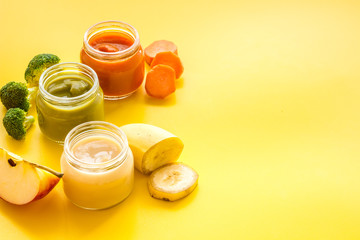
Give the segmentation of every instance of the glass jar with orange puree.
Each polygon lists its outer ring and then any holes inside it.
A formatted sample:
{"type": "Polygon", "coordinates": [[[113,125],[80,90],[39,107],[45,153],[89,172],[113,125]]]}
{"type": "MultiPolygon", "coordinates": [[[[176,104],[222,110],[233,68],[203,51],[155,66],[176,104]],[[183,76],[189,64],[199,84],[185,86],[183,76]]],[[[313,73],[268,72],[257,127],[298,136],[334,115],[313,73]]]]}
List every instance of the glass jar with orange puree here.
{"type": "Polygon", "coordinates": [[[137,30],[130,25],[126,23],[118,21],[106,21],[95,24],[85,32],[83,46],[80,55],[81,62],[91,67],[97,73],[101,87],[104,93],[104,98],[108,100],[115,100],[127,97],[137,90],[143,82],[145,70],[144,61],[144,55],[143,50],[140,44],[139,36],[137,30]]]}

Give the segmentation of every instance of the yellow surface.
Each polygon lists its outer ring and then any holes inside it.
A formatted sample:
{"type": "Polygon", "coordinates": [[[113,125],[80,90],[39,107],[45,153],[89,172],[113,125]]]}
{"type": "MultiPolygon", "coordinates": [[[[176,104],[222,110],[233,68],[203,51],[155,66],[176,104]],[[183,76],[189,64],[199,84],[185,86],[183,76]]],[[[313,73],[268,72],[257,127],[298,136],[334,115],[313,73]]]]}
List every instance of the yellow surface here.
{"type": "MultiPolygon", "coordinates": [[[[106,102],[106,120],[119,125],[135,122],[142,122],[159,126],[179,136],[186,144],[180,160],[195,168],[200,175],[198,188],[187,198],[172,204],[151,198],[147,190],[146,177],[137,172],[133,194],[120,205],[109,210],[92,212],[76,208],[65,198],[61,183],[46,198],[26,206],[14,206],[0,201],[0,239],[285,239],[360,239],[360,10],[360,2],[355,0],[322,1],[318,0],[302,1],[221,0],[211,1],[160,1],[78,0],[50,1],[46,0],[20,1],[0,0],[0,77],[1,85],[8,81],[22,81],[25,69],[30,59],[38,53],[49,52],[59,55],[63,61],[78,61],[84,31],[94,23],[105,20],[121,20],[131,24],[139,31],[143,47],[158,39],[167,39],[176,42],[185,68],[183,78],[178,81],[176,94],[164,101],[151,99],[144,94],[143,86],[133,97],[117,102],[106,102]]],[[[31,161],[43,164],[58,170],[62,147],[47,140],[35,125],[30,131],[25,141],[15,141],[5,134],[4,127],[0,127],[0,145],[31,161]]]]}

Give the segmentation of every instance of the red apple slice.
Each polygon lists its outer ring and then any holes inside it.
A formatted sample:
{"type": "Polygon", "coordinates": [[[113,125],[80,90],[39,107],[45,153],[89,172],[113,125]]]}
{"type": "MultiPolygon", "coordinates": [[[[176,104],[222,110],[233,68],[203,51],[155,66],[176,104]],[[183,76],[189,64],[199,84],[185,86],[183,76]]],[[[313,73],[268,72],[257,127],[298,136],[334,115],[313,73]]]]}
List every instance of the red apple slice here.
{"type": "Polygon", "coordinates": [[[4,200],[12,204],[21,205],[40,199],[47,195],[57,184],[63,175],[63,174],[57,172],[44,166],[29,162],[14,154],[4,149],[0,148],[0,197],[4,200]]]}

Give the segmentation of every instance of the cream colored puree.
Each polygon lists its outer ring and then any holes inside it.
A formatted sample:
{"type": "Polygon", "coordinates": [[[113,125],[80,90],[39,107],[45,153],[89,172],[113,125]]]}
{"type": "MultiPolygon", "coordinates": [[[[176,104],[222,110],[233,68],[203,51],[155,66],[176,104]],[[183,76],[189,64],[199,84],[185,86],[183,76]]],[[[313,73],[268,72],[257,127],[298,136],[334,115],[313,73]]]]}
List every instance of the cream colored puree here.
{"type": "MultiPolygon", "coordinates": [[[[119,166],[110,170],[97,172],[91,172],[75,168],[68,163],[63,157],[61,163],[64,174],[64,191],[68,198],[75,204],[85,208],[94,209],[100,209],[110,207],[120,202],[129,195],[133,187],[133,174],[134,176],[132,153],[130,156],[131,160],[127,159],[119,166]]],[[[71,150],[70,150],[79,161],[86,163],[104,163],[115,158],[122,150],[120,144],[109,137],[101,135],[96,135],[82,139],[73,146],[71,150]]]]}
{"type": "Polygon", "coordinates": [[[81,161],[87,163],[103,163],[108,161],[112,159],[118,155],[121,151],[120,145],[111,139],[106,137],[101,137],[101,138],[92,136],[94,137],[88,137],[80,141],[73,147],[72,151],[75,157],[81,161]]]}

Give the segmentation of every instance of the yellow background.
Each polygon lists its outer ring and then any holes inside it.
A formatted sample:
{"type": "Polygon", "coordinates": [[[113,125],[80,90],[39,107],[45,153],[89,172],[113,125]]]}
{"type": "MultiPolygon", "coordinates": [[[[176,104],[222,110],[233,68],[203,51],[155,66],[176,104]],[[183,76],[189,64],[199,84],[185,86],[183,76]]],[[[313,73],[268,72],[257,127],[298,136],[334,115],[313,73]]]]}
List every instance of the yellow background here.
{"type": "MultiPolygon", "coordinates": [[[[189,0],[175,1],[67,0],[61,1],[43,0],[21,1],[0,0],[0,85],[10,81],[22,81],[26,65],[35,54],[47,52],[57,54],[64,61],[78,61],[84,32],[93,24],[106,20],[119,20],[131,23],[139,32],[143,47],[158,39],[172,40],[177,44],[185,69],[182,79],[178,80],[176,93],[166,100],[155,100],[146,96],[143,87],[130,98],[115,102],[106,102],[106,120],[119,125],[136,122],[143,122],[159,126],[179,136],[186,145],[179,160],[195,168],[200,175],[198,187],[188,198],[172,203],[152,199],[147,190],[147,178],[136,171],[134,191],[126,201],[110,210],[100,211],[86,211],[73,206],[66,198],[60,184],[44,199],[25,206],[14,206],[0,201],[0,239],[253,239],[360,239],[360,5],[359,1],[340,0],[336,1],[295,1],[189,0]]],[[[0,125],[0,145],[29,160],[60,170],[59,163],[62,147],[45,139],[36,123],[24,141],[15,141],[6,134],[4,128],[0,125]]],[[[2,107],[1,118],[6,113],[2,107]]]]}

